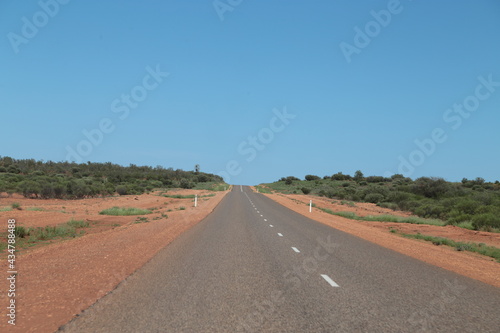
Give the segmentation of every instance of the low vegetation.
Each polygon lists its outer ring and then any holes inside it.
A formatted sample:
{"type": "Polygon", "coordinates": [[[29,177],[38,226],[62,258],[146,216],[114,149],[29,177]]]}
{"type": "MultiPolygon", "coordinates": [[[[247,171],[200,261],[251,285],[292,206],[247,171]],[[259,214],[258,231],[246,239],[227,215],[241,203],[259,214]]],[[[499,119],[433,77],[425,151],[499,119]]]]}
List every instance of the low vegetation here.
{"type": "Polygon", "coordinates": [[[18,160],[7,157],[0,157],[0,193],[11,195],[18,192],[27,198],[54,199],[78,199],[102,196],[108,196],[116,194],[125,195],[131,194],[138,195],[159,188],[183,188],[187,189],[196,188],[200,189],[221,190],[227,186],[221,177],[216,175],[200,172],[198,166],[192,171],[175,170],[171,168],[166,169],[160,166],[155,167],[131,165],[126,167],[110,163],[94,163],[90,162],[81,164],[66,162],[46,162],[29,159],[18,160]]]}
{"type": "Polygon", "coordinates": [[[331,210],[319,207],[317,208],[327,213],[355,220],[367,221],[386,222],[402,223],[419,224],[423,224],[443,226],[445,225],[445,222],[437,219],[426,219],[413,216],[408,217],[404,217],[386,214],[380,215],[375,215],[359,216],[353,212],[343,212],[345,211],[335,212],[331,210]]]}
{"type": "Polygon", "coordinates": [[[463,242],[458,242],[447,238],[424,235],[419,233],[417,234],[404,234],[400,234],[407,238],[419,239],[426,241],[431,242],[435,245],[444,245],[449,246],[454,248],[458,251],[464,251],[475,252],[495,259],[500,263],[500,249],[492,246],[489,246],[483,243],[463,242]]]}
{"type": "MultiPolygon", "coordinates": [[[[23,248],[34,245],[40,242],[47,241],[54,239],[60,239],[73,238],[84,234],[86,232],[82,229],[89,227],[89,223],[82,220],[72,220],[60,225],[55,226],[35,227],[31,227],[27,228],[23,226],[15,226],[14,233],[16,236],[16,248],[23,248]]],[[[0,244],[0,250],[7,248],[7,242],[2,241],[0,244]]],[[[7,238],[7,233],[1,233],[0,238],[7,238]]]]}
{"type": "MultiPolygon", "coordinates": [[[[413,180],[402,175],[395,175],[391,177],[373,176],[365,177],[361,171],[357,171],[353,176],[338,173],[321,178],[313,175],[307,175],[304,180],[291,176],[282,178],[274,183],[264,184],[256,187],[258,191],[273,191],[291,194],[301,194],[305,193],[340,200],[348,204],[356,202],[367,202],[377,204],[378,206],[395,210],[408,211],[424,219],[431,224],[451,224],[470,229],[496,232],[500,231],[500,182],[487,182],[481,178],[470,180],[465,178],[460,182],[448,182],[441,178],[423,177],[413,180]]],[[[340,213],[355,219],[360,218],[348,213],[340,213]]]]}
{"type": "Polygon", "coordinates": [[[150,210],[143,209],[128,207],[118,207],[114,206],[116,207],[109,208],[99,212],[99,214],[104,215],[122,216],[143,215],[151,214],[153,212],[150,210]]]}

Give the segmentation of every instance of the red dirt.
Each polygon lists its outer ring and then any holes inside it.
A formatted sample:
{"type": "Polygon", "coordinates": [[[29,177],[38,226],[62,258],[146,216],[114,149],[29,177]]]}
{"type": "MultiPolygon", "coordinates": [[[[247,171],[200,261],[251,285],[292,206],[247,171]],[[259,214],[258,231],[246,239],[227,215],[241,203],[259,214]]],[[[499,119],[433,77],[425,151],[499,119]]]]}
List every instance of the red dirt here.
{"type": "MultiPolygon", "coordinates": [[[[23,209],[0,213],[0,218],[3,222],[2,232],[6,231],[6,221],[15,218],[18,226],[33,227],[49,226],[65,223],[71,219],[83,219],[90,222],[90,227],[85,229],[86,235],[74,239],[64,240],[55,240],[49,245],[40,245],[17,252],[16,268],[18,272],[16,289],[16,326],[8,325],[6,319],[7,295],[3,291],[8,289],[7,279],[2,278],[0,285],[2,291],[0,295],[1,313],[0,331],[19,332],[52,332],[112,290],[124,279],[146,263],[160,250],[185,231],[206,217],[217,205],[227,192],[218,192],[187,190],[178,190],[167,194],[199,194],[198,207],[194,208],[192,199],[173,199],[150,194],[99,199],[69,200],[40,200],[17,197],[0,199],[0,207],[8,206],[17,201],[23,209]],[[137,216],[111,216],[99,215],[100,211],[114,206],[155,209],[153,214],[145,215],[150,222],[135,223],[137,216]],[[44,211],[27,211],[28,207],[41,207],[44,211]],[[214,194],[211,198],[200,196],[214,194]],[[162,217],[162,213],[167,214],[168,218],[162,217]],[[183,205],[186,210],[178,210],[183,205]]],[[[7,276],[7,265],[6,254],[1,255],[0,270],[7,276]]]]}
{"type": "Polygon", "coordinates": [[[439,226],[398,223],[358,221],[329,214],[314,207],[310,214],[308,204],[311,199],[318,207],[330,209],[334,211],[352,211],[361,216],[387,214],[406,216],[411,215],[403,212],[395,212],[391,210],[378,207],[372,204],[356,203],[356,207],[352,207],[335,203],[330,199],[304,195],[287,195],[274,193],[265,195],[277,202],[309,218],[393,250],[434,265],[500,288],[500,264],[491,258],[470,252],[457,251],[447,246],[437,246],[430,243],[418,240],[404,238],[389,231],[391,227],[405,233],[413,234],[420,233],[426,235],[445,237],[458,241],[483,243],[493,246],[500,247],[500,234],[474,231],[452,226],[439,226]]]}

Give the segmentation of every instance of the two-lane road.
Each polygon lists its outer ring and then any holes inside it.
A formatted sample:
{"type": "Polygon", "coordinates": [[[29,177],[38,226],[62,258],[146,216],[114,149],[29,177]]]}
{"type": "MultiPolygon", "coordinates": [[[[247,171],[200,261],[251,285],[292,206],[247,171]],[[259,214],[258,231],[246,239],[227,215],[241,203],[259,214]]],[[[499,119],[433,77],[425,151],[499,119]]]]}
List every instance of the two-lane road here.
{"type": "Polygon", "coordinates": [[[283,207],[264,196],[253,192],[247,187],[234,186],[232,192],[227,195],[211,215],[174,241],[143,267],[123,282],[120,286],[63,328],[64,332],[456,332],[500,332],[500,291],[496,288],[429,265],[310,220],[283,207]]]}

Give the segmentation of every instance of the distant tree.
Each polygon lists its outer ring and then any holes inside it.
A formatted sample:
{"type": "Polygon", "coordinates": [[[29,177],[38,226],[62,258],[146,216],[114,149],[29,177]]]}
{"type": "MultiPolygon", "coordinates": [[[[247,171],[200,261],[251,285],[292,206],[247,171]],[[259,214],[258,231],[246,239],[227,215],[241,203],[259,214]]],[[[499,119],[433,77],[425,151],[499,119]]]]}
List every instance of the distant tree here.
{"type": "Polygon", "coordinates": [[[305,180],[310,181],[317,180],[321,179],[321,178],[315,175],[306,175],[305,178],[305,180]]]}
{"type": "Polygon", "coordinates": [[[337,174],[332,175],[331,179],[334,180],[342,181],[343,180],[350,180],[353,178],[349,175],[345,175],[341,172],[335,173],[337,174]]]}
{"type": "Polygon", "coordinates": [[[449,188],[448,184],[445,180],[441,178],[437,178],[421,177],[416,180],[413,186],[413,191],[415,194],[419,194],[429,198],[436,198],[441,197],[445,193],[446,193],[449,188]]]}
{"type": "Polygon", "coordinates": [[[474,180],[474,184],[477,185],[483,185],[485,182],[485,180],[483,179],[484,178],[478,177],[474,180]]]}
{"type": "Polygon", "coordinates": [[[357,182],[363,181],[364,177],[363,173],[359,170],[357,170],[354,175],[353,179],[357,182]]]}

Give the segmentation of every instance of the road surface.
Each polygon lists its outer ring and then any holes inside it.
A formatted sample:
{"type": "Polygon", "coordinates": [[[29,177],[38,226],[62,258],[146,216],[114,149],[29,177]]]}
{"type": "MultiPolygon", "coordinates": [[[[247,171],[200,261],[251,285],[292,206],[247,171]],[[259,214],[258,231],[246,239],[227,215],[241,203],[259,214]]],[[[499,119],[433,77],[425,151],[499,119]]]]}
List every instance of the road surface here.
{"type": "Polygon", "coordinates": [[[232,190],[207,218],[185,233],[165,248],[147,264],[120,284],[116,289],[62,328],[63,332],[309,332],[500,332],[500,293],[499,289],[427,264],[321,224],[289,210],[247,187],[234,186],[232,190]]]}

